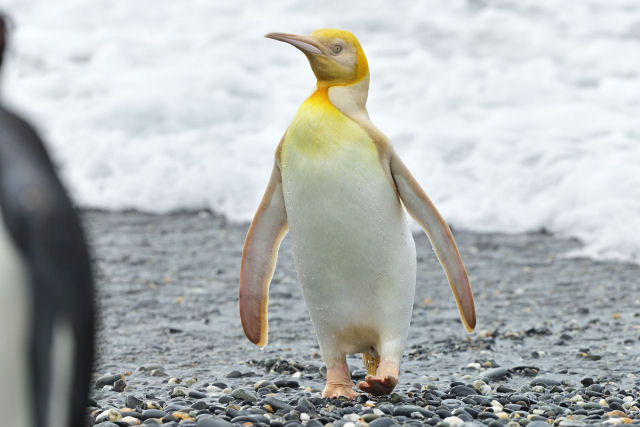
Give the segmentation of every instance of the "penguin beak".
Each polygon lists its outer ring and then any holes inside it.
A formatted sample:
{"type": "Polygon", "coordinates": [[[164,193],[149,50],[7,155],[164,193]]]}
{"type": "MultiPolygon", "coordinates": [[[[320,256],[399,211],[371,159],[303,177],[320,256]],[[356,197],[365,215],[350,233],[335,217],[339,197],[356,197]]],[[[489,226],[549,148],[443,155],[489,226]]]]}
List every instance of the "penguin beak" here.
{"type": "Polygon", "coordinates": [[[305,53],[312,54],[322,54],[319,43],[310,36],[305,36],[283,33],[272,32],[265,35],[266,38],[270,38],[276,40],[285,42],[291,44],[305,53]]]}

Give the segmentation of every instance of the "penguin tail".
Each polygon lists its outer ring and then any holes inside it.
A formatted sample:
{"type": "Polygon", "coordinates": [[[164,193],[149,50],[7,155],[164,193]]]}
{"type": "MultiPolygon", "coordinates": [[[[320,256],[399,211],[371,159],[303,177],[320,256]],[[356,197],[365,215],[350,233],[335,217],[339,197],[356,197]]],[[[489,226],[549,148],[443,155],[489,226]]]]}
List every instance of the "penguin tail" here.
{"type": "Polygon", "coordinates": [[[380,363],[380,357],[378,356],[374,356],[368,353],[363,353],[362,356],[363,362],[367,370],[368,375],[375,376],[376,374],[377,369],[380,363]]]}

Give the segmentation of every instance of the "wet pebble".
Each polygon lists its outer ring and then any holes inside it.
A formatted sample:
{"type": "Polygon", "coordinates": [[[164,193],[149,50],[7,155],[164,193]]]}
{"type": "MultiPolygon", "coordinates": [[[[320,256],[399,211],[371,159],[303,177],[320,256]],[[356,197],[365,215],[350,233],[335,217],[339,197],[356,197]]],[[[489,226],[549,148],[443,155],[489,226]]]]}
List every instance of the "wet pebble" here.
{"type": "Polygon", "coordinates": [[[95,384],[96,388],[101,388],[108,385],[109,386],[113,386],[116,382],[117,381],[123,378],[123,375],[119,374],[115,374],[113,375],[109,375],[101,377],[97,379],[95,384]]]}
{"type": "Polygon", "coordinates": [[[250,391],[247,389],[242,388],[238,388],[238,389],[233,390],[232,395],[234,397],[241,400],[251,403],[255,402],[258,400],[258,396],[254,393],[250,391]]]}

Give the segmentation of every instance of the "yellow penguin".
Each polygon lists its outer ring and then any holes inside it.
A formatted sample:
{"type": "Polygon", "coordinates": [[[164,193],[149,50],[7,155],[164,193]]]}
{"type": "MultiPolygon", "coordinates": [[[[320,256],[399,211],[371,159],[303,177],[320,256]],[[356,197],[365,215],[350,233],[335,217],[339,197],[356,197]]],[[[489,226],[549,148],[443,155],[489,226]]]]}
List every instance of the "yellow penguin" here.
{"type": "Polygon", "coordinates": [[[463,324],[469,333],[475,326],[475,306],[467,274],[450,229],[420,186],[394,151],[389,141],[371,122],[366,109],[369,81],[368,63],[359,42],[349,31],[323,28],[305,36],[270,32],[265,37],[289,43],[306,54],[317,80],[316,90],[301,106],[277,147],[274,166],[268,186],[250,227],[243,248],[239,289],[239,302],[242,325],[249,340],[259,346],[267,344],[267,310],[268,292],[281,240],[290,231],[297,274],[316,333],[327,374],[323,397],[355,396],[346,362],[346,354],[362,353],[369,375],[357,385],[362,391],[377,395],[389,394],[396,385],[411,318],[416,282],[415,244],[406,220],[402,204],[426,232],[443,267],[456,301],[463,324]]]}

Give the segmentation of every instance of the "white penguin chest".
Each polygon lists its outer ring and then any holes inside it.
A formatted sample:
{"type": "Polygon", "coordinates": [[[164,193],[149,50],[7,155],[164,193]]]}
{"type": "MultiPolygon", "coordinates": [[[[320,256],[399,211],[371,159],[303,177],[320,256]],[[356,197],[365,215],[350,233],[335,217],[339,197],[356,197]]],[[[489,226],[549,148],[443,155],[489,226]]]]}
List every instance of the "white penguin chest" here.
{"type": "Polygon", "coordinates": [[[31,402],[27,389],[30,383],[28,376],[29,370],[27,364],[29,360],[28,355],[29,322],[30,314],[28,277],[26,267],[6,229],[0,209],[0,335],[3,349],[0,353],[0,377],[8,384],[12,384],[12,388],[0,389],[0,409],[16,414],[13,425],[20,427],[31,425],[28,406],[27,402],[31,402]]]}
{"type": "Polygon", "coordinates": [[[321,286],[320,294],[331,293],[332,285],[342,289],[346,286],[356,287],[358,293],[387,285],[389,281],[400,281],[410,286],[411,269],[415,270],[415,249],[400,202],[391,181],[380,162],[377,148],[367,133],[354,122],[335,110],[310,114],[303,106],[290,126],[282,146],[281,165],[284,197],[298,275],[307,299],[318,281],[333,283],[321,286]]]}

